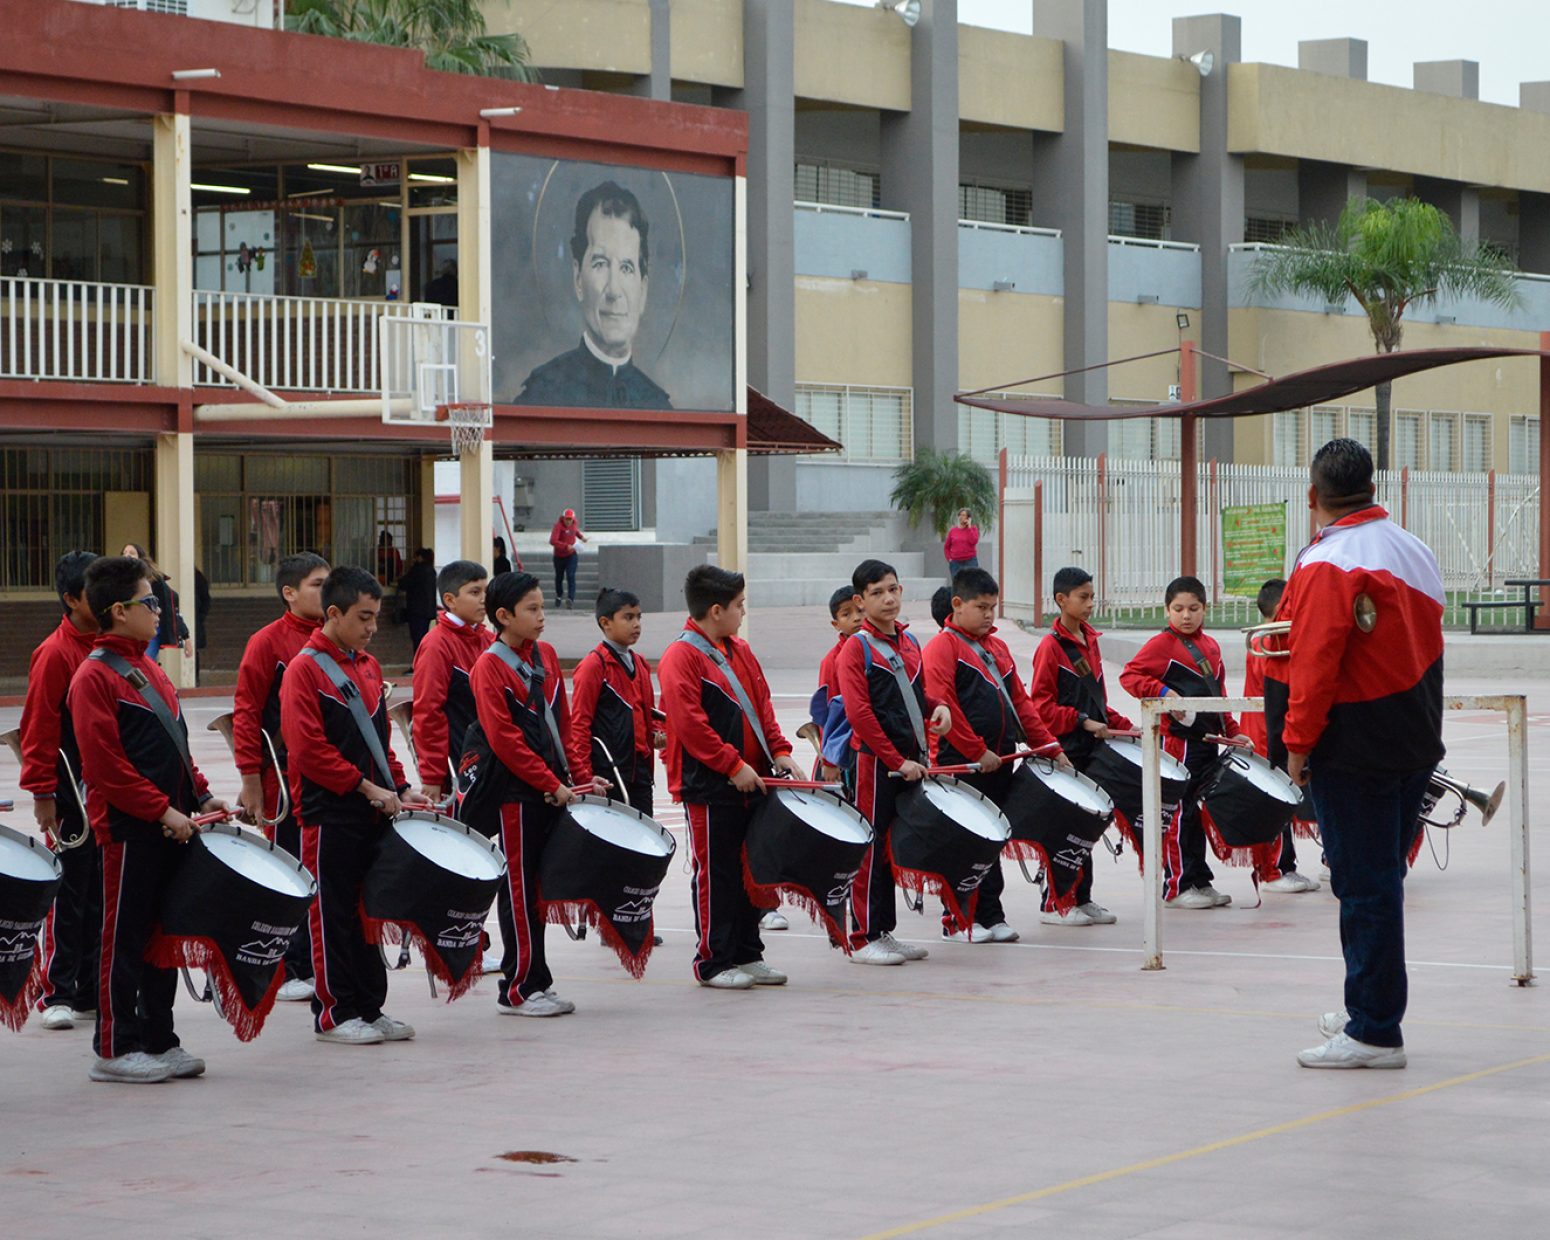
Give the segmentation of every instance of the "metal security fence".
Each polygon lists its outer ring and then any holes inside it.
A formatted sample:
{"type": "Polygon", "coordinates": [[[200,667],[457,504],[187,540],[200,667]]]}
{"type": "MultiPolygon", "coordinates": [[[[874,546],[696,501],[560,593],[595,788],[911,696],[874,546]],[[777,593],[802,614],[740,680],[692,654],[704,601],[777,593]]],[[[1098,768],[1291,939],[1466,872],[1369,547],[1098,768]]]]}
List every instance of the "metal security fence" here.
{"type": "MultiPolygon", "coordinates": [[[[1180,572],[1180,472],[1177,462],[1008,456],[1003,514],[1006,563],[1002,569],[1008,615],[1027,620],[1050,611],[1049,578],[1063,564],[1080,565],[1093,574],[1101,618],[1112,625],[1161,622],[1165,585],[1180,572]]],[[[1385,471],[1378,477],[1378,502],[1433,549],[1442,568],[1450,625],[1469,622],[1462,603],[1516,596],[1501,585],[1508,578],[1538,576],[1539,481],[1536,476],[1404,470],[1385,471]]],[[[1222,509],[1240,505],[1285,504],[1284,576],[1314,531],[1307,510],[1306,468],[1200,463],[1198,479],[1197,564],[1210,592],[1214,618],[1220,624],[1250,624],[1259,618],[1252,597],[1227,591],[1222,534],[1222,509]]],[[[1504,610],[1481,615],[1481,626],[1508,628],[1521,624],[1521,613],[1504,610]]]]}

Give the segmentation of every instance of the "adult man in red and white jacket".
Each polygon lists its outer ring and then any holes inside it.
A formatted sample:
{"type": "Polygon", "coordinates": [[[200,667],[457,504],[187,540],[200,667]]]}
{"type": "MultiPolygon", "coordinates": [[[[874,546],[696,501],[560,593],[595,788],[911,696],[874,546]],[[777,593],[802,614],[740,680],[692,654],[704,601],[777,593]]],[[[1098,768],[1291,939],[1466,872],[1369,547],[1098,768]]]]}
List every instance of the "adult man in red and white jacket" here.
{"type": "Polygon", "coordinates": [[[1341,941],[1347,968],[1344,1011],[1325,1014],[1318,1023],[1327,1043],[1298,1054],[1305,1068],[1405,1067],[1401,1024],[1407,997],[1403,935],[1403,882],[1407,868],[1407,850],[1430,776],[1442,756],[1443,588],[1437,560],[1425,544],[1389,520],[1375,503],[1372,458],[1360,444],[1343,438],[1326,444],[1313,458],[1308,502],[1322,530],[1300,557],[1282,603],[1291,620],[1288,667],[1289,701],[1283,733],[1290,776],[1302,783],[1309,775],[1334,891],[1340,902],[1341,941]]]}

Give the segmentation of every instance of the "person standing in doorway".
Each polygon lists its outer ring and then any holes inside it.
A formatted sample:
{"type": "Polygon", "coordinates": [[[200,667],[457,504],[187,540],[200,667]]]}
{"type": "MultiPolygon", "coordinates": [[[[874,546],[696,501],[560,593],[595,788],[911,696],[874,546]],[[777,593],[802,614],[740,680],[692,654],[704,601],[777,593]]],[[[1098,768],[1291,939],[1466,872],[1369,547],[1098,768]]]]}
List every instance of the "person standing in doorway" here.
{"type": "Polygon", "coordinates": [[[421,548],[416,551],[415,561],[397,583],[399,597],[408,626],[412,649],[416,651],[437,617],[437,576],[434,560],[434,551],[430,548],[421,548]]]}
{"type": "Polygon", "coordinates": [[[578,553],[575,545],[577,541],[587,541],[577,522],[575,511],[567,507],[556,522],[550,536],[555,573],[555,595],[557,603],[562,603],[568,609],[574,607],[578,553]]]}
{"type": "Polygon", "coordinates": [[[493,539],[492,577],[513,571],[512,562],[508,557],[505,539],[498,536],[493,539]]]}
{"type": "Polygon", "coordinates": [[[143,547],[137,544],[126,544],[120,554],[143,560],[151,571],[152,591],[158,599],[159,621],[154,638],[147,645],[146,656],[154,661],[158,659],[160,650],[164,646],[182,645],[186,657],[194,657],[194,646],[185,621],[179,609],[180,600],[169,579],[143,547]]]}
{"type": "Polygon", "coordinates": [[[948,563],[948,577],[951,584],[957,574],[966,568],[978,568],[977,549],[980,533],[973,520],[969,509],[963,508],[958,511],[955,525],[948,531],[944,544],[944,553],[948,563]]]}

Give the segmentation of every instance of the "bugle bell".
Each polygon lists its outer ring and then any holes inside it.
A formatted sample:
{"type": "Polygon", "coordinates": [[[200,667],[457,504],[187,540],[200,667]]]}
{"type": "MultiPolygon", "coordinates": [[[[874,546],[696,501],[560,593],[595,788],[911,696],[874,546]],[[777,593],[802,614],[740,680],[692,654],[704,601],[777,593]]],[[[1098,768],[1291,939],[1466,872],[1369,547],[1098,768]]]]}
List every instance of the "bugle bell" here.
{"type": "MultiPolygon", "coordinates": [[[[81,818],[82,828],[74,837],[66,838],[55,833],[52,846],[57,854],[79,847],[87,841],[91,832],[89,815],[87,809],[84,783],[78,778],[67,754],[62,749],[58,751],[60,763],[64,766],[68,782],[81,818]]],[[[0,739],[12,752],[19,765],[23,762],[20,728],[16,728],[0,735],[0,739]]]]}
{"type": "Polygon", "coordinates": [[[1481,813],[1482,825],[1488,825],[1499,808],[1505,793],[1505,781],[1499,783],[1493,791],[1488,793],[1451,777],[1443,768],[1438,768],[1431,777],[1421,815],[1421,821],[1426,825],[1447,829],[1458,825],[1463,819],[1469,806],[1474,806],[1481,813]],[[1429,816],[1443,799],[1450,794],[1457,798],[1457,808],[1451,821],[1440,821],[1429,816]]]}
{"type": "Polygon", "coordinates": [[[1274,648],[1267,648],[1266,643],[1274,639],[1284,639],[1289,637],[1292,625],[1291,620],[1266,622],[1243,630],[1248,654],[1253,657],[1266,658],[1289,658],[1290,649],[1284,645],[1274,648]]]}
{"type": "MultiPolygon", "coordinates": [[[[273,741],[266,729],[260,727],[260,734],[277,778],[278,791],[277,814],[272,818],[265,817],[261,807],[257,817],[257,824],[271,836],[276,828],[290,813],[290,800],[288,782],[281,768],[273,741]]],[[[226,712],[219,715],[207,725],[207,730],[220,733],[235,758],[234,723],[234,712],[226,712]]]]}

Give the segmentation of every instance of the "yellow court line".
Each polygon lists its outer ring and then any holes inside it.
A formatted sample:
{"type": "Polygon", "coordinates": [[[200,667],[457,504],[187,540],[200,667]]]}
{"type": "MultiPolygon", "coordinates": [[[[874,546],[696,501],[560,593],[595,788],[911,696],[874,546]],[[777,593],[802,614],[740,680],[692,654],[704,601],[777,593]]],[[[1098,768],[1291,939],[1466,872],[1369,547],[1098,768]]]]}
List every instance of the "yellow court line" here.
{"type": "Polygon", "coordinates": [[[1325,1111],[1204,1145],[1083,1177],[864,1236],[861,1240],[891,1240],[1099,1184],[1300,1130],[1327,1121],[1402,1102],[1506,1072],[1550,1062],[1549,1053],[1480,1070],[1402,1092],[1325,1111]]]}

